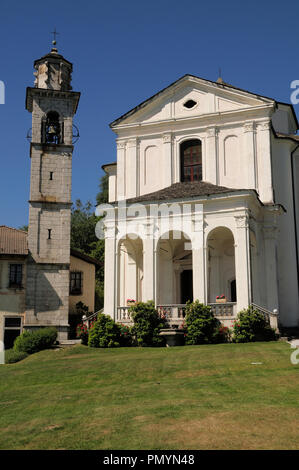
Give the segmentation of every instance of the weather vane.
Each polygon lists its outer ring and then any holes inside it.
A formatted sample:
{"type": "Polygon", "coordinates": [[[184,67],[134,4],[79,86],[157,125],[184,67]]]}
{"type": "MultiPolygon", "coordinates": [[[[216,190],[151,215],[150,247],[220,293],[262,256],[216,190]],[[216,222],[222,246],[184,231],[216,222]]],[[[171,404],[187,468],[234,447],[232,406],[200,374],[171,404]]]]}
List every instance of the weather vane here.
{"type": "Polygon", "coordinates": [[[55,45],[56,45],[56,36],[59,34],[61,34],[56,31],[56,27],[53,32],[50,34],[53,34],[54,40],[53,38],[52,44],[55,45]]]}

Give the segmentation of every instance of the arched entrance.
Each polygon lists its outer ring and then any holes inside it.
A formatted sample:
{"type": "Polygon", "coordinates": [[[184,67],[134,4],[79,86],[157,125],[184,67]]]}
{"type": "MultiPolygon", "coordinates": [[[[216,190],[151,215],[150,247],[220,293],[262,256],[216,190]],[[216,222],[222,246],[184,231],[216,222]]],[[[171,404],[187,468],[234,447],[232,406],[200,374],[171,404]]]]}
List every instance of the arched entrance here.
{"type": "Polygon", "coordinates": [[[217,296],[225,295],[228,302],[236,302],[237,298],[236,283],[235,256],[234,237],[230,229],[223,227],[217,227],[209,233],[207,241],[208,265],[208,303],[215,303],[217,296]]]}
{"type": "Polygon", "coordinates": [[[177,231],[170,231],[162,236],[159,241],[157,247],[157,304],[162,305],[185,304],[188,300],[193,301],[193,284],[192,261],[192,252],[191,241],[184,233],[177,231]]]}
{"type": "Polygon", "coordinates": [[[143,266],[143,243],[140,237],[132,234],[127,236],[119,241],[118,250],[118,305],[123,306],[127,305],[127,300],[132,299],[136,301],[141,301],[142,297],[143,266]]]}

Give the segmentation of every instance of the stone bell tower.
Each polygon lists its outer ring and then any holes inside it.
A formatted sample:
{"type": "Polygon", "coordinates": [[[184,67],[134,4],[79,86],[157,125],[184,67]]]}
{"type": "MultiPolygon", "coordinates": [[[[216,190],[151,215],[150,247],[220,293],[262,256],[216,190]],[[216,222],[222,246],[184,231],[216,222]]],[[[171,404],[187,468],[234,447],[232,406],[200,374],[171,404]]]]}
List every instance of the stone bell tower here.
{"type": "Polygon", "coordinates": [[[26,311],[24,327],[31,330],[46,326],[56,326],[59,340],[67,339],[68,331],[69,291],[70,237],[71,207],[71,198],[73,117],[77,109],[80,93],[72,91],[71,82],[72,64],[68,61],[53,47],[51,52],[34,62],[35,72],[35,87],[27,87],[26,100],[26,109],[32,113],[32,138],[30,147],[31,169],[29,212],[28,244],[29,254],[27,267],[26,296],[26,311]]]}

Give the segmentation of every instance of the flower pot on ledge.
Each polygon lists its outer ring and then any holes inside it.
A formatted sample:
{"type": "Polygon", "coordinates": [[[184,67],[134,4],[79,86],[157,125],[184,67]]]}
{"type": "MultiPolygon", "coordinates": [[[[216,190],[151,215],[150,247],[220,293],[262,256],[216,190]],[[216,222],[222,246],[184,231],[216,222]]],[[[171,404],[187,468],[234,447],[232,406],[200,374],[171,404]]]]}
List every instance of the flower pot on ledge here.
{"type": "Polygon", "coordinates": [[[227,298],[226,297],[224,298],[220,298],[216,299],[216,303],[227,303],[227,298]]]}
{"type": "Polygon", "coordinates": [[[136,302],[134,301],[127,301],[127,306],[130,306],[128,307],[135,305],[136,302]]]}

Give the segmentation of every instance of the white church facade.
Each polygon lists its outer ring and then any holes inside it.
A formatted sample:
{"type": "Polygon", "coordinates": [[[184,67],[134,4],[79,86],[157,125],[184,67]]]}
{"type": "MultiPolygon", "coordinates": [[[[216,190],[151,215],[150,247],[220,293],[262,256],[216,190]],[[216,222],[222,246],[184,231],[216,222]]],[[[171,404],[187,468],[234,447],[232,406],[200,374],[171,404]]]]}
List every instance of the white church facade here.
{"type": "Polygon", "coordinates": [[[220,79],[216,82],[186,75],[110,124],[117,137],[117,161],[103,166],[104,171],[109,175],[109,202],[114,209],[108,212],[105,221],[105,313],[122,322],[130,321],[128,300],[141,301],[153,300],[158,309],[166,314],[171,323],[177,324],[183,319],[185,303],[189,300],[197,300],[210,305],[217,316],[227,324],[244,308],[254,303],[266,315],[274,326],[278,323],[283,327],[297,327],[299,320],[298,259],[298,222],[299,138],[296,133],[299,126],[292,106],[231,86],[220,79]],[[117,220],[125,204],[127,208],[121,224],[117,220]]]}

